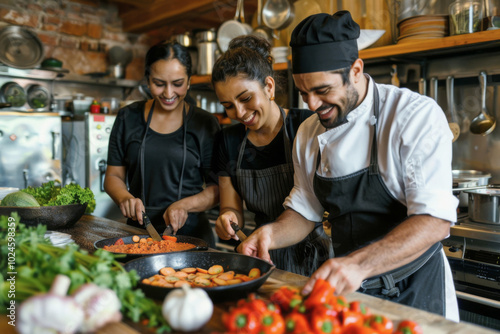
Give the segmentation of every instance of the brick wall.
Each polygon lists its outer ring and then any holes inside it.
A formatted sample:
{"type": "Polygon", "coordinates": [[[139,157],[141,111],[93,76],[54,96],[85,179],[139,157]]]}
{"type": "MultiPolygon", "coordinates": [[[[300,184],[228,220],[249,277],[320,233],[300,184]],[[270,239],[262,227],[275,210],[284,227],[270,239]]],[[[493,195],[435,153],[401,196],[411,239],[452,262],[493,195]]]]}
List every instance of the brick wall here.
{"type": "Polygon", "coordinates": [[[0,29],[8,25],[15,25],[27,27],[37,34],[44,46],[45,58],[53,57],[63,61],[63,68],[68,69],[71,73],[82,74],[107,71],[109,66],[108,50],[115,46],[119,46],[132,52],[132,59],[126,69],[126,79],[142,80],[144,71],[144,56],[150,46],[164,39],[160,31],[151,32],[147,34],[131,34],[122,32],[122,23],[119,17],[116,5],[110,2],[96,0],[92,1],[86,0],[0,0],[0,29]]]}

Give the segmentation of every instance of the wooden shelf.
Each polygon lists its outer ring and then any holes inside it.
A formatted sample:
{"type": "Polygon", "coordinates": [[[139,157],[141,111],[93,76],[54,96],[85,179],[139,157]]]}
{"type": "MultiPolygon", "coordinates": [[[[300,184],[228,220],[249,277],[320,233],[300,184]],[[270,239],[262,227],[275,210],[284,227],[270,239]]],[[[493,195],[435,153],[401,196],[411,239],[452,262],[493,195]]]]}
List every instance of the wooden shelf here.
{"type": "MultiPolygon", "coordinates": [[[[436,56],[443,55],[456,54],[473,50],[491,50],[496,46],[500,51],[500,29],[486,31],[469,34],[459,35],[421,41],[414,41],[368,49],[359,51],[359,57],[368,63],[382,62],[396,58],[401,58],[405,57],[412,58],[436,56]]],[[[203,76],[193,76],[191,79],[191,84],[211,83],[211,75],[205,75],[203,76]]],[[[284,70],[288,69],[288,63],[276,63],[273,67],[275,71],[284,70]]]]}
{"type": "Polygon", "coordinates": [[[450,36],[442,38],[432,39],[420,41],[410,41],[397,44],[362,50],[359,53],[359,57],[364,60],[378,60],[382,61],[388,58],[395,58],[405,56],[430,56],[450,54],[471,49],[490,49],[495,46],[500,46],[500,29],[480,32],[469,34],[450,36]]]}

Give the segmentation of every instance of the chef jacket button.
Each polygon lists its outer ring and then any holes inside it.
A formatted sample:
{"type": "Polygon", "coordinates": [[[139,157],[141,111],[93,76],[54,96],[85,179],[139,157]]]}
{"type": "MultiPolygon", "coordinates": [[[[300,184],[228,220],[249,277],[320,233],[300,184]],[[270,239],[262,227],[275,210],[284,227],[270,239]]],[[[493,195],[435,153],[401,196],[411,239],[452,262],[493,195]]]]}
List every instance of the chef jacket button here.
{"type": "Polygon", "coordinates": [[[322,145],[326,145],[327,144],[327,140],[326,139],[322,139],[321,142],[322,145]]]}

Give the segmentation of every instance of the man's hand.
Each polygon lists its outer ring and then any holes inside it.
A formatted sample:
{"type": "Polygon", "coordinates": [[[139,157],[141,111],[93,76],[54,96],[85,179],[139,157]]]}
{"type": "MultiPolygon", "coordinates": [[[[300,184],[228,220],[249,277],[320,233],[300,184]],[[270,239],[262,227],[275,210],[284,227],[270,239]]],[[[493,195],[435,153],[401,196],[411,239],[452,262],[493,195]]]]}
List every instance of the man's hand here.
{"type": "Polygon", "coordinates": [[[310,293],[317,279],[323,279],[327,281],[336,289],[335,292],[338,295],[344,295],[355,291],[360,287],[362,282],[366,277],[366,273],[362,272],[362,268],[348,257],[340,257],[338,258],[333,258],[326,261],[310,278],[303,288],[302,292],[305,296],[310,293]]]}
{"type": "Polygon", "coordinates": [[[272,224],[268,224],[259,228],[255,231],[243,242],[238,246],[237,251],[242,254],[257,257],[269,262],[272,263],[269,253],[269,248],[271,244],[271,237],[270,228],[272,224]]]}

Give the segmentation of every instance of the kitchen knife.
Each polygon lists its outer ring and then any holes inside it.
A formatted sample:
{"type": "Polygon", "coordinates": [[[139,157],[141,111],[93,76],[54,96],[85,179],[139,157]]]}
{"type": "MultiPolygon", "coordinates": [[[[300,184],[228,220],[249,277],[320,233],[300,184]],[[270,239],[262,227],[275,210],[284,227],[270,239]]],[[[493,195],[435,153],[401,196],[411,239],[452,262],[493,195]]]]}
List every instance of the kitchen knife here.
{"type": "Polygon", "coordinates": [[[163,233],[164,237],[166,235],[172,236],[170,235],[173,235],[173,229],[171,225],[168,225],[165,229],[163,233]]]}
{"type": "Polygon", "coordinates": [[[143,222],[147,231],[154,241],[161,241],[162,239],[161,237],[152,224],[149,218],[145,212],[143,212],[143,222]]]}
{"type": "Polygon", "coordinates": [[[247,238],[248,237],[244,234],[236,223],[232,222],[231,225],[231,226],[236,233],[237,236],[239,237],[240,241],[245,241],[247,238]]]}

